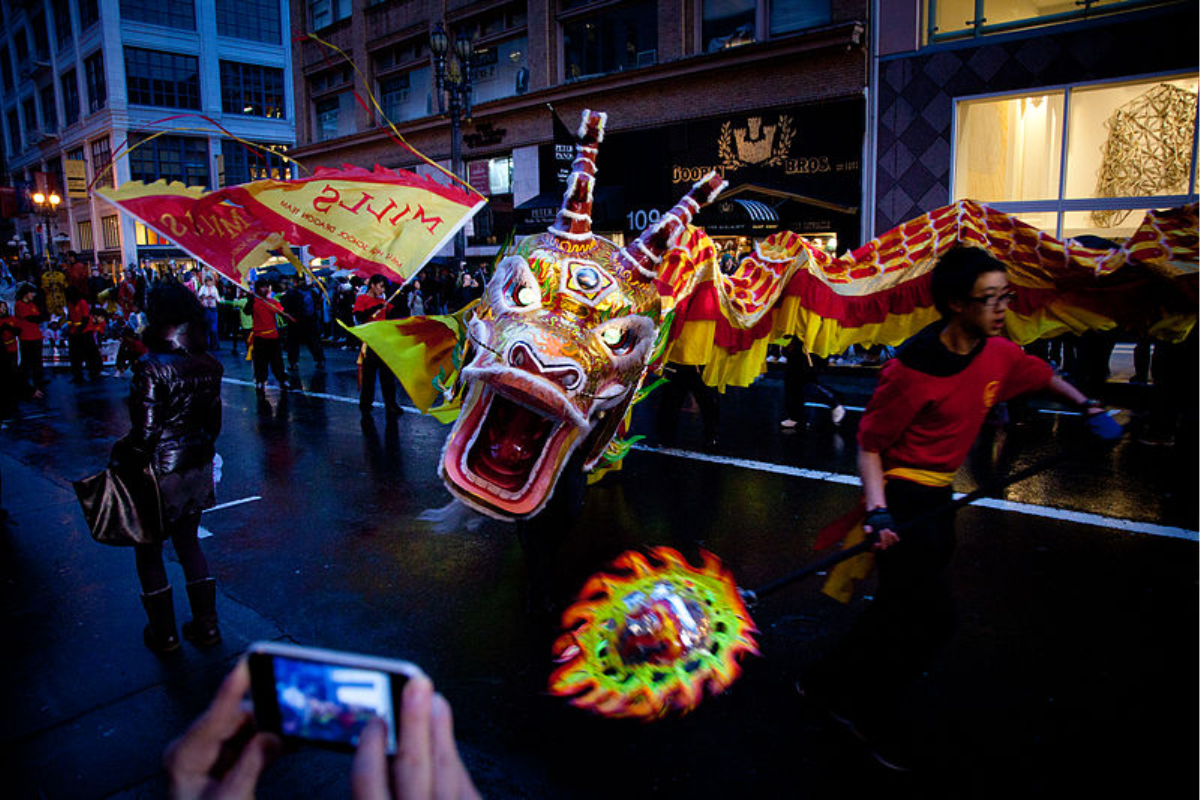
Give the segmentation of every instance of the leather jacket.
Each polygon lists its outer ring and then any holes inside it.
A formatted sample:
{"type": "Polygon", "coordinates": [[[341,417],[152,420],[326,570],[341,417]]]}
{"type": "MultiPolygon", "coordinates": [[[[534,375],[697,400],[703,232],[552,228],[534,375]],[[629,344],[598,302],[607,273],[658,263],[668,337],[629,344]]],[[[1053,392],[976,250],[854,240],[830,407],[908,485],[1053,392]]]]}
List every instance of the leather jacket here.
{"type": "Polygon", "coordinates": [[[118,444],[149,464],[158,480],[164,521],[173,522],[212,506],[215,502],[212,466],[216,439],[221,429],[222,409],[220,394],[223,365],[204,351],[207,333],[202,328],[192,332],[186,324],[158,331],[146,330],[143,341],[150,350],[133,365],[129,401],[131,431],[118,444]]]}

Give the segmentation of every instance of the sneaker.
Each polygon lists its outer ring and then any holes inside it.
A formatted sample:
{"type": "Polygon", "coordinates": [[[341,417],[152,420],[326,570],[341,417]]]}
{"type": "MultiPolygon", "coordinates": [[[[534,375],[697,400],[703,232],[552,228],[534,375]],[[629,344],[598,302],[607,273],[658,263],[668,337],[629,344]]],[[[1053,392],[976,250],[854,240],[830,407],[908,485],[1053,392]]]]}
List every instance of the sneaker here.
{"type": "Polygon", "coordinates": [[[831,419],[834,425],[840,425],[846,415],[846,410],[844,406],[838,403],[831,411],[831,419]]]}
{"type": "Polygon", "coordinates": [[[780,427],[788,430],[796,428],[798,424],[797,421],[789,418],[781,421],[780,427]]]}

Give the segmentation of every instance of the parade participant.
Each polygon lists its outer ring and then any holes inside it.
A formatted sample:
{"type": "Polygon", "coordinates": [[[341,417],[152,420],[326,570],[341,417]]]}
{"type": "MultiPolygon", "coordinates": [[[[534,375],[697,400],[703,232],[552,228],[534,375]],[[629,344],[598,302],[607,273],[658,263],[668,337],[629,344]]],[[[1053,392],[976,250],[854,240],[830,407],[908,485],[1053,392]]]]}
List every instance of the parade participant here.
{"type": "Polygon", "coordinates": [[[221,364],[206,352],[206,318],[197,298],[180,284],[166,284],[150,294],[144,343],[150,352],[134,364],[129,401],[131,431],[114,446],[116,460],[150,465],[158,484],[162,529],[158,541],[134,544],[136,563],[148,623],[143,636],[146,646],[158,654],[179,650],[172,594],[163,562],[163,541],[170,537],[184,572],[193,619],[182,627],[184,636],[199,646],[209,647],[221,642],[215,603],[215,584],[197,538],[201,512],[215,503],[213,472],[215,441],[221,429],[221,364]]]}
{"type": "Polygon", "coordinates": [[[269,296],[270,282],[265,278],[258,278],[254,285],[254,294],[249,297],[246,304],[246,310],[252,318],[252,356],[256,388],[260,393],[264,391],[269,372],[273,372],[282,389],[286,389],[289,384],[284,368],[280,333],[275,315],[283,312],[283,308],[269,296]]]}
{"type": "Polygon", "coordinates": [[[122,373],[129,368],[149,351],[142,342],[136,330],[130,326],[126,326],[122,332],[116,359],[115,368],[118,374],[122,373]]]}
{"type": "Polygon", "coordinates": [[[82,383],[84,379],[84,367],[86,363],[89,376],[93,381],[99,377],[102,367],[96,339],[96,331],[93,323],[91,306],[81,292],[73,285],[67,288],[68,307],[67,312],[67,332],[70,366],[73,383],[82,383]]]}
{"type": "Polygon", "coordinates": [[[779,425],[786,430],[794,429],[805,417],[805,394],[811,392],[819,396],[830,408],[830,418],[834,425],[839,425],[847,413],[837,393],[822,384],[819,377],[828,360],[806,352],[799,339],[793,339],[785,349],[786,366],[784,379],[785,395],[785,417],[779,425]]]}
{"type": "Polygon", "coordinates": [[[15,415],[17,400],[32,397],[41,397],[40,391],[34,391],[28,384],[18,367],[20,323],[12,314],[6,301],[0,301],[0,419],[10,418],[15,415]]]}
{"type": "Polygon", "coordinates": [[[46,384],[43,360],[43,335],[40,325],[49,318],[36,304],[36,290],[31,284],[25,284],[18,289],[15,313],[20,328],[19,337],[20,365],[27,382],[35,389],[39,389],[46,384]]]}
{"type": "MultiPolygon", "coordinates": [[[[397,402],[395,376],[374,351],[364,345],[361,354],[361,378],[359,404],[361,415],[371,416],[375,394],[375,386],[377,376],[388,418],[400,415],[400,407],[397,402]]],[[[394,317],[394,308],[385,298],[389,283],[386,276],[375,274],[368,280],[366,292],[356,298],[353,312],[356,324],[360,325],[394,317]]]]}
{"type": "Polygon", "coordinates": [[[208,327],[207,331],[208,339],[208,350],[213,351],[219,351],[218,317],[219,293],[217,289],[215,277],[211,273],[204,276],[203,283],[197,291],[197,296],[205,310],[208,327]]]}
{"type": "Polygon", "coordinates": [[[898,537],[897,528],[952,500],[952,477],[966,458],[991,406],[1017,395],[1048,389],[1088,415],[1104,413],[1100,405],[1057,376],[1044,360],[1025,354],[1018,345],[1002,337],[1006,311],[1013,298],[1004,265],[980,248],[958,246],[948,251],[934,268],[930,282],[934,303],[942,318],[908,340],[885,368],[859,425],[859,465],[866,511],[862,529],[877,536],[878,587],[870,606],[833,654],[809,668],[797,689],[866,742],[881,765],[906,770],[907,757],[898,708],[904,690],[921,674],[936,649],[948,639],[955,625],[948,569],[955,542],[953,518],[947,514],[917,525],[898,537]]]}
{"type": "Polygon", "coordinates": [[[298,368],[299,349],[302,343],[308,350],[317,370],[325,370],[324,354],[320,336],[319,317],[321,309],[321,302],[314,285],[293,283],[281,297],[282,306],[293,319],[288,326],[286,341],[288,369],[294,373],[298,368]]]}
{"type": "Polygon", "coordinates": [[[67,302],[65,291],[68,284],[66,276],[57,265],[52,263],[42,275],[40,281],[41,287],[43,291],[45,307],[47,314],[52,317],[61,315],[65,310],[67,302]]]}
{"type": "Polygon", "coordinates": [[[121,280],[117,287],[117,294],[116,301],[121,312],[126,318],[139,306],[137,285],[132,269],[125,271],[121,280]]]}
{"type": "MultiPolygon", "coordinates": [[[[419,677],[405,682],[398,721],[400,752],[388,763],[386,726],[376,718],[364,728],[350,771],[351,795],[354,800],[477,800],[480,796],[460,757],[454,735],[452,710],[447,700],[436,692],[427,678],[419,677]]],[[[248,664],[244,656],[221,684],[208,708],[182,735],[167,747],[164,758],[170,796],[176,800],[223,797],[253,797],[261,774],[282,752],[282,742],[272,734],[255,730],[253,715],[242,702],[250,689],[251,679],[248,664]]]]}

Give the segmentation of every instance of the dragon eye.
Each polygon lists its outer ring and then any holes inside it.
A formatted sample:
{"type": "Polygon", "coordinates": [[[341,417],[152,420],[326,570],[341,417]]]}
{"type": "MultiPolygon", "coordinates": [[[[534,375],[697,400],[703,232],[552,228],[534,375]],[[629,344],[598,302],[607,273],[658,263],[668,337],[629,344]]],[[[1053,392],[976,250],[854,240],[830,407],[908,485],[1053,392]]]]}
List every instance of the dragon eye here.
{"type": "Polygon", "coordinates": [[[616,327],[608,327],[600,332],[600,338],[609,349],[618,355],[624,355],[632,350],[634,337],[629,330],[616,327]]]}
{"type": "Polygon", "coordinates": [[[535,289],[527,285],[522,285],[517,290],[515,294],[515,299],[518,305],[523,306],[527,306],[535,304],[538,300],[538,294],[535,289]]]}

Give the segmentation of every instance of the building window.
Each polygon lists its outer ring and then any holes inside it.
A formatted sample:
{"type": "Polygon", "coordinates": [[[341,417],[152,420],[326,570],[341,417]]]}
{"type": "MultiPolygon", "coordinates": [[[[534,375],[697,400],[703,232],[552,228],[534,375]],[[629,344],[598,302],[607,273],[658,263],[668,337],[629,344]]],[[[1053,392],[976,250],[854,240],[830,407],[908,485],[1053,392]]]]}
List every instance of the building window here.
{"type": "Polygon", "coordinates": [[[10,52],[6,46],[0,49],[0,76],[3,82],[3,90],[6,92],[10,91],[15,87],[13,67],[10,58],[10,52]]]}
{"type": "Polygon", "coordinates": [[[135,241],[138,246],[149,246],[172,245],[171,241],[148,228],[139,221],[135,221],[135,241]]]}
{"type": "Polygon", "coordinates": [[[431,98],[432,74],[430,68],[421,68],[379,79],[378,85],[380,104],[384,115],[389,121],[394,122],[416,119],[427,115],[431,98]]]}
{"type": "Polygon", "coordinates": [[[318,141],[324,141],[356,133],[355,116],[355,105],[352,94],[347,91],[333,96],[318,100],[314,104],[316,137],[318,141]]]}
{"type": "Polygon", "coordinates": [[[283,69],[225,61],[220,61],[222,109],[227,113],[273,118],[285,118],[284,85],[283,69]]]}
{"type": "Polygon", "coordinates": [[[1126,11],[1132,7],[1164,4],[1164,0],[1077,0],[1073,2],[1021,2],[1017,0],[926,0],[926,36],[928,42],[932,42],[979,36],[1035,26],[1093,17],[1103,13],[1126,11]]]}
{"type": "Polygon", "coordinates": [[[81,251],[90,251],[94,249],[94,244],[91,220],[82,220],[77,223],[77,237],[81,251]]]}
{"type": "Polygon", "coordinates": [[[27,142],[34,143],[37,138],[33,135],[38,129],[38,124],[36,110],[36,104],[34,98],[30,97],[23,101],[21,108],[23,117],[25,137],[27,142]]]}
{"type": "Polygon", "coordinates": [[[351,0],[309,0],[308,6],[310,26],[314,30],[318,30],[351,16],[351,0]]]}
{"type": "Polygon", "coordinates": [[[956,105],[956,134],[952,195],[955,200],[969,198],[1014,213],[1063,239],[1089,234],[1110,238],[1127,237],[1146,210],[1196,202],[1194,140],[1198,83],[1196,74],[1148,80],[1072,86],[1009,96],[959,100],[956,105]]]}
{"type": "Polygon", "coordinates": [[[105,107],[107,98],[104,69],[103,52],[98,51],[84,61],[85,75],[87,87],[89,113],[93,113],[105,107]]]}
{"type": "Polygon", "coordinates": [[[513,158],[509,156],[500,158],[491,159],[488,163],[489,185],[489,196],[512,193],[513,158]]]}
{"type": "Polygon", "coordinates": [[[132,147],[128,155],[132,179],[148,183],[159,180],[178,181],[190,186],[209,186],[209,163],[207,141],[202,138],[165,135],[149,140],[143,139],[140,146],[132,147]]]}
{"type": "Polygon", "coordinates": [[[285,149],[285,145],[263,145],[267,150],[246,147],[232,139],[223,139],[221,143],[224,167],[224,185],[230,186],[258,180],[271,179],[280,180],[289,178],[287,167],[280,155],[285,149]]]}
{"type": "Polygon", "coordinates": [[[128,97],[131,104],[159,106],[175,108],[200,109],[200,81],[197,57],[125,47],[125,61],[128,97]]]}
{"type": "Polygon", "coordinates": [[[770,7],[769,30],[772,37],[801,30],[829,24],[831,17],[830,0],[772,0],[770,7]]]}
{"type": "Polygon", "coordinates": [[[58,131],[56,98],[54,85],[52,83],[40,89],[40,99],[43,125],[42,126],[43,131],[48,133],[58,131]]]}
{"type": "Polygon", "coordinates": [[[216,14],[218,34],[222,36],[278,44],[281,40],[281,27],[280,10],[278,0],[216,0],[216,14]]]}
{"type": "Polygon", "coordinates": [[[60,77],[60,83],[62,91],[64,119],[64,126],[69,126],[78,121],[80,114],[80,100],[78,86],[77,74],[75,69],[71,69],[60,77]]]}
{"type": "Polygon", "coordinates": [[[109,139],[105,137],[91,142],[92,160],[94,172],[94,181],[99,185],[106,185],[116,187],[114,170],[108,169],[111,162],[111,152],[109,139]]]}
{"type": "Polygon", "coordinates": [[[72,33],[70,7],[70,0],[52,0],[56,41],[59,50],[64,49],[72,41],[72,33]]]}
{"type": "Polygon", "coordinates": [[[657,5],[644,0],[633,4],[605,9],[591,15],[573,18],[562,25],[566,80],[577,80],[657,64],[657,5]]]}
{"type": "Polygon", "coordinates": [[[523,88],[528,79],[528,37],[522,36],[478,50],[473,60],[473,102],[482,103],[523,93],[523,88]]]}
{"type": "Polygon", "coordinates": [[[13,36],[14,41],[15,51],[18,67],[25,65],[29,61],[30,51],[25,27],[18,27],[13,36]]]}
{"type": "Polygon", "coordinates": [[[195,30],[195,17],[194,0],[119,0],[122,19],[187,30],[195,30]]]}
{"type": "Polygon", "coordinates": [[[108,250],[116,249],[120,248],[120,227],[118,215],[102,216],[101,221],[102,233],[104,248],[108,250]]]}
{"type": "Polygon", "coordinates": [[[47,26],[45,15],[39,11],[32,17],[31,24],[35,54],[38,61],[49,61],[49,46],[47,26]]]}
{"type": "Polygon", "coordinates": [[[14,155],[20,152],[23,148],[23,144],[19,119],[17,110],[14,108],[8,112],[7,119],[9,138],[9,152],[14,155]]]}
{"type": "Polygon", "coordinates": [[[99,21],[100,16],[99,7],[99,0],[80,0],[78,2],[80,31],[85,31],[92,25],[99,21]]]}
{"type": "Polygon", "coordinates": [[[727,48],[754,42],[756,37],[757,0],[703,0],[702,17],[702,41],[704,52],[712,53],[727,48]]]}

